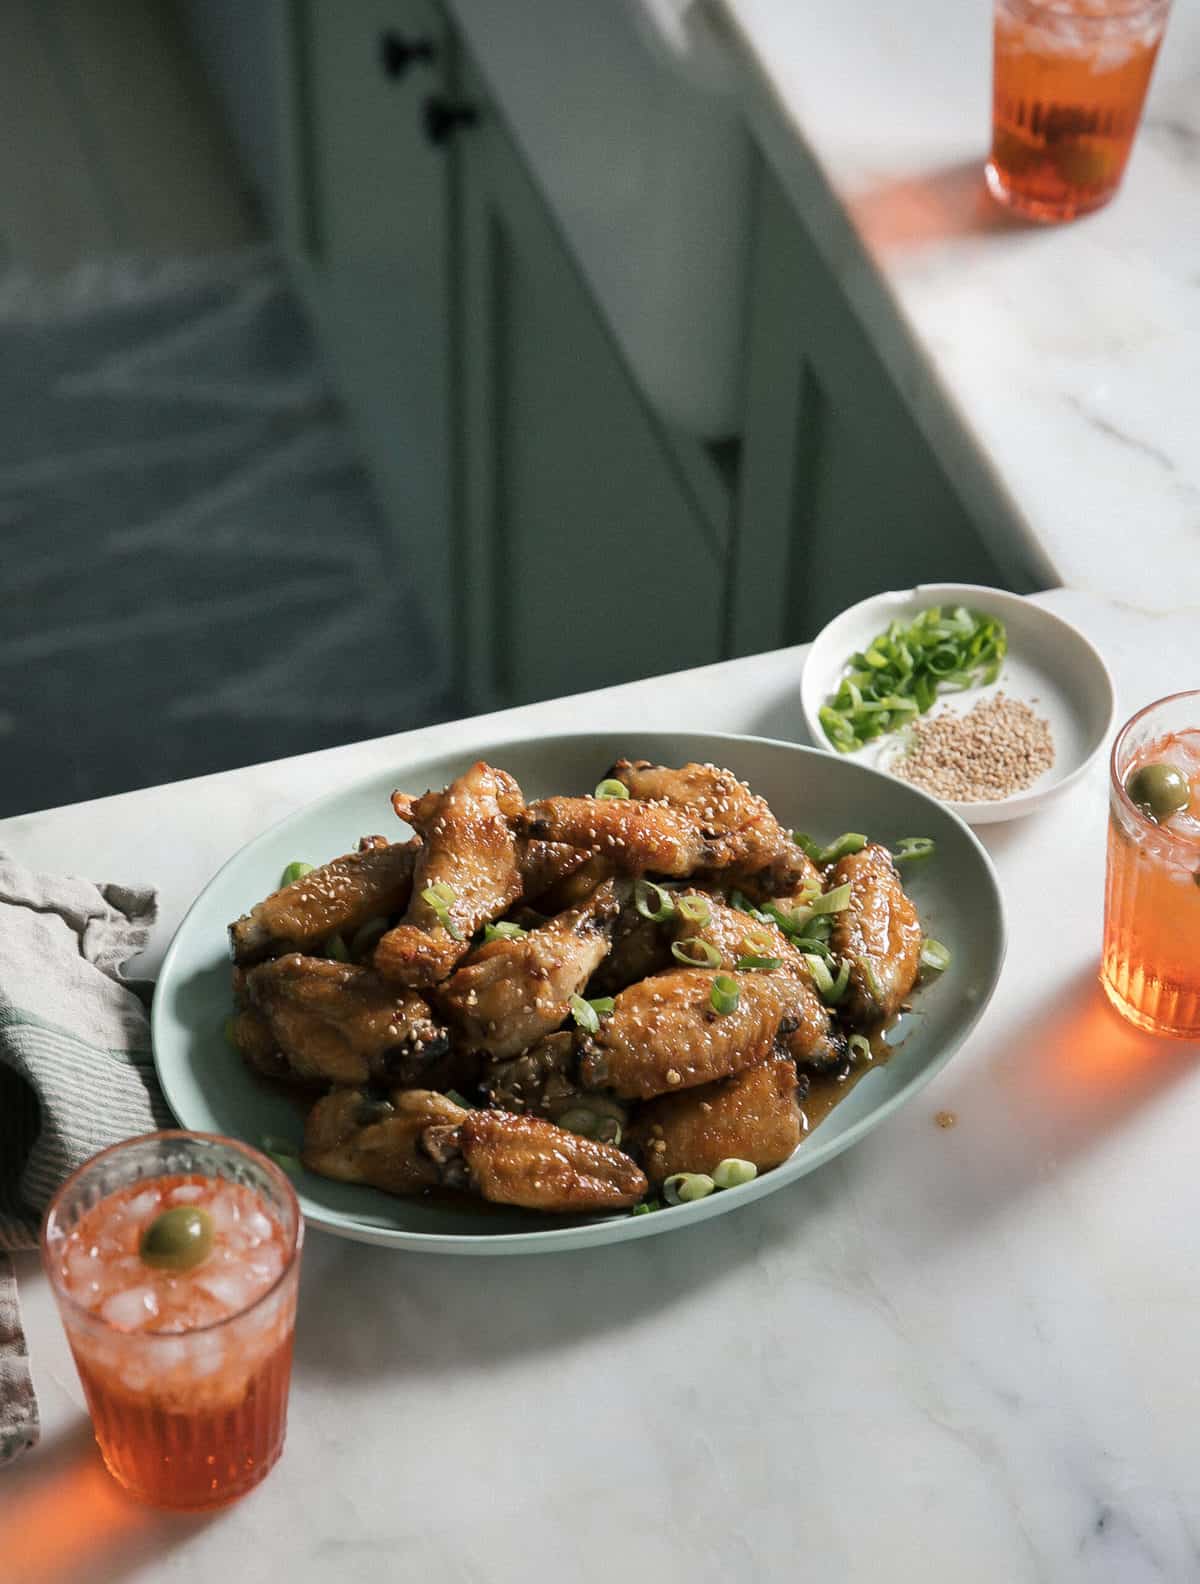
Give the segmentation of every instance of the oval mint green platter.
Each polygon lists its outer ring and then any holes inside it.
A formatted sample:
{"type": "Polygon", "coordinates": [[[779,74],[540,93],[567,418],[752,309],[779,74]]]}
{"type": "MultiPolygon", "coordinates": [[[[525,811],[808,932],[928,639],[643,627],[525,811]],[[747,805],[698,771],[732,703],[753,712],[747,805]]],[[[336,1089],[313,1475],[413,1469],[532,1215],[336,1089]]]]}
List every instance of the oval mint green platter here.
{"type": "Polygon", "coordinates": [[[919,909],[926,933],[947,944],[953,955],[949,969],[915,994],[915,1010],[888,1033],[889,1052],[810,1133],[786,1164],[742,1187],[651,1214],[562,1219],[490,1207],[479,1209],[391,1197],[368,1187],[338,1183],[301,1170],[295,1184],[309,1224],[348,1238],[420,1252],[479,1254],[551,1252],[654,1235],[742,1209],[820,1166],[880,1124],[944,1067],[981,1017],[997,983],[1006,945],[1003,909],[994,869],[979,841],[957,816],[915,788],[842,757],[777,741],[712,733],[575,733],[476,746],[431,758],[397,762],[389,773],[354,783],[287,817],[237,851],[197,897],[168,948],[154,998],[152,1028],[156,1064],[165,1093],[182,1127],[226,1134],[256,1145],[268,1134],[301,1140],[303,1112],[292,1099],[253,1077],[224,1039],[223,1026],[232,1009],[226,926],[274,888],[284,867],[295,859],[318,864],[351,849],[361,835],[380,831],[400,840],[409,833],[392,814],[388,794],[398,786],[415,793],[445,784],[480,757],[515,774],[528,800],[552,793],[588,793],[618,756],[677,765],[697,759],[729,768],[766,798],[781,821],[826,842],[846,830],[862,831],[892,847],[904,836],[929,836],[937,842],[934,857],[905,866],[905,883],[919,909]]]}

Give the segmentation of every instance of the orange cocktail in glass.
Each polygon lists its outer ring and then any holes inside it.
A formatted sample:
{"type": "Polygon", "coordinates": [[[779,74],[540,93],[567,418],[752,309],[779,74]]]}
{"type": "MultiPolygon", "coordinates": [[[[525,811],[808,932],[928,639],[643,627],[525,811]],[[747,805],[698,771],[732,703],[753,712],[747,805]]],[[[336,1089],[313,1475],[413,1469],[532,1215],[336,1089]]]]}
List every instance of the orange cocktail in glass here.
{"type": "Polygon", "coordinates": [[[1200,692],[1181,693],[1149,705],[1127,723],[1115,740],[1111,760],[1110,808],[1102,983],[1111,1001],[1132,1023],[1153,1033],[1200,1039],[1200,692]]]}
{"type": "Polygon", "coordinates": [[[216,1136],[166,1131],[130,1141],[100,1153],[67,1180],[51,1204],[43,1224],[42,1249],[105,1462],[113,1475],[134,1494],[157,1506],[191,1509],[221,1505],[241,1495],[261,1480],[279,1458],[285,1434],[302,1224],[296,1197],[285,1175],[259,1152],[216,1136]]]}
{"type": "Polygon", "coordinates": [[[1117,189],[1130,153],[1171,0],[995,0],[992,152],[985,171],[994,197],[1031,218],[1066,220],[1105,204],[1117,189]]]}

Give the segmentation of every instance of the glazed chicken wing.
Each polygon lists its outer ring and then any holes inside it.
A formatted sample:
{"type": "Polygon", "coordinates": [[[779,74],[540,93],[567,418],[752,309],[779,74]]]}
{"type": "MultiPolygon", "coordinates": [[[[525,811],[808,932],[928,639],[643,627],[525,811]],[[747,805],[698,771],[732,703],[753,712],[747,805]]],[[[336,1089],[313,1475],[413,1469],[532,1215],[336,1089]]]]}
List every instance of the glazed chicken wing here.
{"type": "Polygon", "coordinates": [[[787,1160],[801,1141],[804,1123],[796,1071],[790,1058],[776,1054],[766,1062],[727,1079],[678,1094],[665,1095],[642,1106],[626,1141],[642,1161],[651,1184],[658,1188],[667,1177],[678,1171],[708,1173],[722,1160],[731,1157],[750,1160],[762,1173],[787,1160]]]}
{"type": "Polygon", "coordinates": [[[495,1111],[471,1111],[458,1126],[430,1128],[424,1135],[424,1145],[439,1163],[444,1184],[470,1189],[492,1203],[512,1205],[534,1210],[576,1214],[629,1208],[645,1195],[647,1179],[630,1157],[608,1144],[568,1132],[541,1118],[495,1111]]]}
{"type": "Polygon", "coordinates": [[[248,965],[280,952],[310,949],[334,933],[350,934],[372,919],[398,913],[408,905],[419,842],[377,845],[377,838],[365,838],[359,851],[339,857],[273,893],[228,928],[235,962],[248,965]]]}
{"type": "Polygon", "coordinates": [[[922,933],[915,907],[905,893],[888,849],[873,843],[837,863],[830,885],[851,883],[849,907],[835,915],[831,945],[833,952],[851,963],[847,1011],[856,1022],[873,1023],[894,1015],[912,988],[918,973],[922,933]]]}
{"type": "Polygon", "coordinates": [[[394,1090],[389,1101],[372,1100],[357,1089],[337,1089],[316,1103],[307,1117],[302,1158],[304,1165],[318,1174],[340,1181],[368,1184],[397,1195],[416,1194],[439,1183],[441,1171],[422,1145],[422,1135],[428,1126],[456,1126],[468,1113],[443,1095],[429,1090],[394,1090]]]}
{"type": "Polygon", "coordinates": [[[614,996],[636,982],[671,966],[670,946],[672,937],[667,925],[642,916],[630,901],[623,908],[614,930],[612,948],[595,973],[589,987],[594,996],[614,996]]]}
{"type": "Polygon", "coordinates": [[[598,888],[585,902],[518,938],[495,939],[481,946],[433,995],[438,1005],[465,1044],[500,1059],[514,1056],[560,1026],[569,1014],[569,997],[580,992],[607,951],[618,908],[612,881],[598,888]]]}
{"type": "Polygon", "coordinates": [[[479,1083],[493,1108],[518,1114],[532,1114],[546,1117],[571,1131],[607,1142],[618,1141],[628,1122],[630,1108],[608,1092],[582,1089],[578,1077],[578,1061],[572,1033],[564,1031],[547,1036],[538,1045],[516,1057],[492,1064],[479,1083]]]}
{"type": "Polygon", "coordinates": [[[372,1081],[413,1081],[449,1050],[449,1038],[419,994],[382,982],[374,972],[357,965],[291,953],[255,967],[245,975],[245,992],[254,1018],[243,1034],[239,1018],[234,1034],[251,1064],[272,1075],[286,1074],[304,1081],[356,1085],[372,1081]],[[267,1059],[262,1026],[269,1032],[273,1059],[267,1059]]]}
{"type": "Polygon", "coordinates": [[[386,980],[419,988],[435,984],[447,976],[470,948],[471,937],[481,926],[500,917],[521,894],[522,884],[509,812],[520,804],[520,789],[511,776],[480,761],[443,791],[422,817],[420,826],[424,839],[416,864],[412,897],[403,921],[382,937],[374,952],[374,966],[386,980]],[[424,894],[431,887],[441,888],[446,910],[445,920],[424,894]]]}
{"type": "Polygon", "coordinates": [[[765,803],[729,772],[711,765],[689,764],[677,770],[621,759],[610,774],[629,788],[630,798],[549,798],[530,805],[517,819],[527,835],[592,847],[622,870],[682,877],[701,872],[771,875],[771,884],[785,889],[797,882],[804,857],[765,803]]]}
{"type": "Polygon", "coordinates": [[[693,937],[704,941],[720,953],[722,970],[733,970],[740,959],[753,956],[779,959],[780,966],[773,970],[755,970],[755,974],[769,971],[772,977],[787,981],[780,991],[786,1003],[786,1017],[790,1028],[779,1041],[797,1062],[824,1068],[840,1061],[844,1053],[844,1038],[835,1025],[833,1015],[814,987],[808,967],[787,936],[774,923],[762,921],[730,905],[711,893],[692,893],[703,897],[710,913],[706,923],[695,923],[677,912],[671,924],[675,938],[681,942],[693,937]]]}
{"type": "Polygon", "coordinates": [[[752,972],[738,976],[738,1006],[724,1015],[714,1010],[711,997],[716,972],[686,968],[657,975],[634,985],[616,997],[614,1013],[601,1019],[597,1033],[576,1035],[581,1080],[585,1088],[608,1088],[621,1099],[644,1099],[713,1081],[765,1061],[778,1037],[790,1030],[789,1006],[795,990],[787,975],[752,972]]]}

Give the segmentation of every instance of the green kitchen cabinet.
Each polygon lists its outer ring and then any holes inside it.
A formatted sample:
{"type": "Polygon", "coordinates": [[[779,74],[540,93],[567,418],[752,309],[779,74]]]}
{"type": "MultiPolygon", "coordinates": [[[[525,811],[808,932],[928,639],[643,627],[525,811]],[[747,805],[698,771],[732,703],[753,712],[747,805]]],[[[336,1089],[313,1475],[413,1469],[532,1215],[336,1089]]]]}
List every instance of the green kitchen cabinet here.
{"type": "Polygon", "coordinates": [[[745,401],[734,539],[730,563],[729,652],[741,654],[810,639],[839,611],[872,594],[931,580],[1006,585],[952,481],[916,425],[910,409],[787,196],[764,161],[758,168],[746,345],[745,401]]]}
{"type": "Polygon", "coordinates": [[[468,697],[483,706],[572,692],[715,660],[722,652],[726,546],[673,442],[646,407],[476,71],[466,66],[461,89],[478,118],[456,142],[461,213],[457,263],[460,288],[457,347],[461,545],[460,615],[468,697]]]}
{"type": "Polygon", "coordinates": [[[450,521],[450,409],[448,345],[451,284],[449,189],[445,148],[425,134],[425,105],[446,92],[452,47],[442,11],[428,0],[278,0],[276,13],[284,116],[285,244],[357,432],[393,537],[386,577],[418,579],[444,669],[451,665],[453,584],[450,521]]]}

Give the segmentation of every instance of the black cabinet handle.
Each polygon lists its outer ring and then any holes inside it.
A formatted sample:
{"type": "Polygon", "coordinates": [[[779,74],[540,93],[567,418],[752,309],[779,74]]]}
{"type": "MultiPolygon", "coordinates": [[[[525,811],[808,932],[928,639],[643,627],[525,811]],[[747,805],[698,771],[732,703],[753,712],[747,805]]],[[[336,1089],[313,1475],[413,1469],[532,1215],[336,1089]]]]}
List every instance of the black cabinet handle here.
{"type": "Polygon", "coordinates": [[[394,80],[402,78],[410,67],[417,63],[430,64],[436,59],[436,52],[433,42],[425,38],[409,39],[393,30],[387,30],[379,36],[379,55],[382,68],[386,76],[394,80]]]}
{"type": "Polygon", "coordinates": [[[469,103],[452,100],[436,94],[426,99],[423,108],[424,131],[429,141],[436,146],[445,145],[459,128],[474,125],[478,120],[478,113],[475,107],[469,103]]]}

